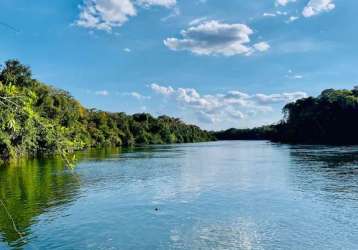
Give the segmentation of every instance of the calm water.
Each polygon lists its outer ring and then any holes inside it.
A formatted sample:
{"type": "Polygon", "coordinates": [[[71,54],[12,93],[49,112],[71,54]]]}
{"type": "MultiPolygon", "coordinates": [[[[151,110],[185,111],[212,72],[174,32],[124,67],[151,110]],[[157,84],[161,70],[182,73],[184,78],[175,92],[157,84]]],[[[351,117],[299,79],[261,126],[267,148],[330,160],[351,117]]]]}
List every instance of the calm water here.
{"type": "Polygon", "coordinates": [[[14,220],[21,236],[16,232],[4,208],[0,205],[0,249],[184,249],[358,249],[358,147],[291,146],[274,144],[262,141],[254,142],[243,141],[147,147],[130,151],[117,149],[87,152],[81,155],[82,160],[74,171],[65,169],[59,160],[32,161],[0,170],[0,196],[14,220]]]}

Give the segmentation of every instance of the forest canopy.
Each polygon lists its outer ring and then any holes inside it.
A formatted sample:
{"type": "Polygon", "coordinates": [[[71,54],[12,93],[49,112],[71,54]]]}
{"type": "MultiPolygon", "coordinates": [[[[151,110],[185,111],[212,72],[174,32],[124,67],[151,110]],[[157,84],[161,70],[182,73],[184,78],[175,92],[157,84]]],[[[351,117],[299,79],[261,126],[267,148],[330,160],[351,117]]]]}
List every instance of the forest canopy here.
{"type": "Polygon", "coordinates": [[[92,147],[125,146],[141,144],[161,144],[197,142],[215,140],[269,140],[289,143],[358,144],[358,87],[351,90],[340,90],[328,89],[323,91],[319,96],[304,98],[288,104],[283,109],[284,118],[277,124],[250,129],[231,129],[223,131],[209,133],[193,125],[187,125],[179,119],[166,116],[155,117],[146,113],[128,115],[122,112],[112,113],[84,107],[66,91],[45,84],[33,78],[30,68],[22,64],[17,60],[8,60],[0,70],[0,159],[3,161],[24,156],[33,156],[53,154],[59,154],[67,159],[68,155],[76,151],[92,147]]]}
{"type": "Polygon", "coordinates": [[[252,129],[231,129],[214,133],[214,136],[221,140],[230,140],[234,139],[239,140],[249,140],[262,139],[288,143],[326,144],[335,144],[339,145],[350,144],[358,144],[358,86],[351,90],[340,90],[328,89],[323,91],[319,96],[300,99],[284,106],[283,111],[284,117],[280,122],[274,125],[261,127],[252,129]]]}
{"type": "Polygon", "coordinates": [[[179,119],[166,116],[160,116],[156,118],[146,113],[130,115],[123,113],[111,113],[98,110],[85,108],[67,92],[42,83],[32,77],[31,69],[16,60],[8,60],[0,70],[0,159],[4,161],[23,156],[34,156],[48,154],[59,154],[65,157],[74,151],[92,147],[116,146],[142,144],[185,143],[206,141],[214,139],[209,133],[193,125],[187,125],[179,119]]]}

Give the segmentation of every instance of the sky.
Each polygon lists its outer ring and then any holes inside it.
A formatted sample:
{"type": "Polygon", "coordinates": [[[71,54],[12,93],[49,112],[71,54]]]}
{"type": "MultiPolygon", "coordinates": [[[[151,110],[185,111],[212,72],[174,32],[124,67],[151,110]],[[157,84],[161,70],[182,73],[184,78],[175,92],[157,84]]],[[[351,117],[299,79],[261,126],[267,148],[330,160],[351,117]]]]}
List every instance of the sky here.
{"type": "Polygon", "coordinates": [[[15,58],[32,68],[34,77],[46,83],[68,91],[86,107],[108,111],[133,113],[148,112],[156,116],[164,114],[181,118],[185,122],[199,125],[203,128],[212,130],[253,127],[278,122],[282,117],[282,108],[285,104],[307,96],[317,96],[323,90],[329,88],[352,88],[358,84],[358,49],[357,14],[358,4],[357,0],[70,0],[66,1],[60,0],[0,0],[0,62],[15,58]]]}

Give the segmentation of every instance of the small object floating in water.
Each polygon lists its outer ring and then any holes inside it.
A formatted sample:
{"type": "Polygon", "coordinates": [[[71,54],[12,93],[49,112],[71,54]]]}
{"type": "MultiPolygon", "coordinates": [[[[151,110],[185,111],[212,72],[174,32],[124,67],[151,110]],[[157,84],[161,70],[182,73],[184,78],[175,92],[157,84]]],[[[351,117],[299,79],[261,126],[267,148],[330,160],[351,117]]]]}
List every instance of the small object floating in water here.
{"type": "Polygon", "coordinates": [[[159,208],[155,208],[155,211],[159,211],[159,208]]]}

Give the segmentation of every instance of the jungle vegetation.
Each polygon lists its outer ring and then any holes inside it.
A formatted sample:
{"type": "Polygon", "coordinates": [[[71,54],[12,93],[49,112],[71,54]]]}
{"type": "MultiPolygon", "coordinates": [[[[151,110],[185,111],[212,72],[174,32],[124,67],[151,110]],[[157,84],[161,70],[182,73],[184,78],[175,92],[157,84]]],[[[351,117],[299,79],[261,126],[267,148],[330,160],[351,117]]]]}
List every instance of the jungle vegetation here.
{"type": "Polygon", "coordinates": [[[0,73],[0,160],[4,161],[25,156],[30,157],[52,154],[59,154],[68,162],[69,156],[75,151],[93,147],[120,146],[127,146],[139,144],[153,144],[198,142],[212,140],[212,135],[196,126],[183,123],[180,119],[164,116],[154,117],[146,113],[130,115],[123,113],[111,113],[98,110],[85,108],[67,92],[45,84],[33,78],[30,68],[22,64],[17,60],[8,60],[2,67],[0,73]]]}
{"type": "Polygon", "coordinates": [[[358,87],[351,90],[338,90],[330,89],[324,90],[318,97],[308,97],[286,105],[283,109],[284,118],[277,124],[250,129],[232,129],[211,133],[201,130],[198,126],[184,124],[180,119],[164,116],[154,117],[146,113],[130,115],[121,112],[117,113],[112,113],[84,107],[67,92],[45,84],[33,78],[30,68],[22,64],[17,60],[8,60],[0,70],[0,158],[2,162],[25,156],[31,157],[58,154],[62,156],[66,161],[70,161],[70,156],[73,152],[93,147],[128,146],[142,144],[184,143],[217,140],[269,140],[290,143],[333,144],[358,144],[358,87]]]}
{"type": "Polygon", "coordinates": [[[281,142],[298,143],[323,144],[358,144],[358,87],[351,90],[339,90],[329,89],[325,90],[316,98],[312,97],[304,98],[288,104],[283,108],[284,120],[275,126],[275,132],[272,140],[281,142]]]}
{"type": "Polygon", "coordinates": [[[219,140],[266,140],[272,137],[272,134],[274,130],[275,126],[273,125],[268,125],[270,126],[255,127],[257,128],[248,129],[250,128],[245,129],[241,129],[231,128],[227,130],[215,132],[213,132],[213,135],[219,140]]]}
{"type": "Polygon", "coordinates": [[[214,133],[212,134],[220,140],[254,140],[261,139],[287,143],[324,144],[334,144],[338,145],[353,144],[358,144],[358,86],[351,90],[340,90],[328,89],[323,91],[319,96],[300,99],[284,106],[283,110],[284,118],[278,123],[274,125],[261,127],[252,129],[231,129],[214,133]]]}

